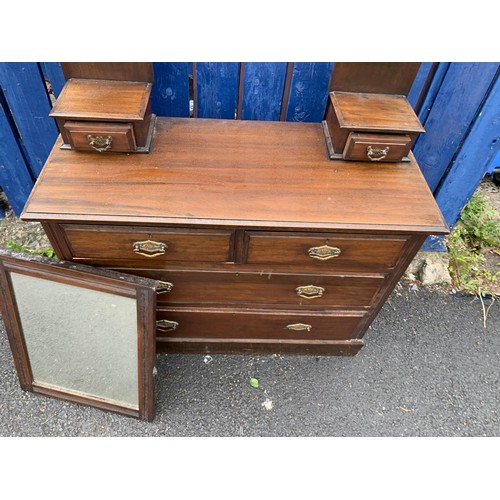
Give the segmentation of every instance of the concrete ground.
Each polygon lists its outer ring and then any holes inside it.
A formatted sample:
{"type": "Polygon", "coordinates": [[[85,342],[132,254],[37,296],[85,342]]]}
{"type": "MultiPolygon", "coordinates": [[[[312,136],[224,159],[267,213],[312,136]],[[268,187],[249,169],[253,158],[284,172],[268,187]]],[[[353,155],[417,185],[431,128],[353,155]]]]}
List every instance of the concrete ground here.
{"type": "Polygon", "coordinates": [[[366,345],[356,357],[215,355],[207,359],[201,355],[159,355],[157,362],[156,419],[152,422],[145,422],[24,392],[20,389],[3,325],[0,331],[0,436],[500,436],[500,305],[496,301],[489,311],[486,329],[483,325],[483,307],[477,298],[401,283],[383,308],[365,337],[366,345]],[[258,378],[259,388],[250,387],[249,377],[258,378]]]}

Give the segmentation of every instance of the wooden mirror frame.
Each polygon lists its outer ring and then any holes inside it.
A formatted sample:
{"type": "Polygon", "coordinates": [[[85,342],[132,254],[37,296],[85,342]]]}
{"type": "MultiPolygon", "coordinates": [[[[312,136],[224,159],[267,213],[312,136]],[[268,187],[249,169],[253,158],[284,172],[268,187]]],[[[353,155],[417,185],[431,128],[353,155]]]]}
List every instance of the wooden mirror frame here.
{"type": "Polygon", "coordinates": [[[151,421],[154,417],[154,385],[153,374],[155,359],[155,332],[156,290],[158,282],[154,280],[52,259],[0,249],[0,309],[4,322],[20,384],[24,390],[121,414],[151,421]],[[78,394],[70,389],[48,387],[34,380],[30,364],[30,360],[24,337],[21,320],[10,276],[11,272],[77,287],[135,299],[137,311],[138,409],[132,408],[87,395],[78,394]]]}

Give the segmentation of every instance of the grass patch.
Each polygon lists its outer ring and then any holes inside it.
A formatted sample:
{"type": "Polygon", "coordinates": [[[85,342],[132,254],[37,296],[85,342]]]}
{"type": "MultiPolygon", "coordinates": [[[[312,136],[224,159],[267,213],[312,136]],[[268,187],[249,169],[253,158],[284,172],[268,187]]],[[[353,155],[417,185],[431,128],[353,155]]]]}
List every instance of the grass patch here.
{"type": "Polygon", "coordinates": [[[486,258],[488,254],[500,256],[500,218],[498,212],[490,206],[480,193],[475,193],[462,212],[460,219],[452,230],[448,240],[448,247],[450,262],[449,270],[455,289],[481,297],[490,296],[499,299],[500,264],[499,259],[486,258]]]}

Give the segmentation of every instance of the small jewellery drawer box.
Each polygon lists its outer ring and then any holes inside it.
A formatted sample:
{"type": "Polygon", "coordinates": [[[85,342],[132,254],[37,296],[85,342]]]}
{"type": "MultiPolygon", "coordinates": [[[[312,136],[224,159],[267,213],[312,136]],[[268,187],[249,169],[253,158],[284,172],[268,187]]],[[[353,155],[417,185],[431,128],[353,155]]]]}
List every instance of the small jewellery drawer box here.
{"type": "Polygon", "coordinates": [[[408,161],[408,154],[417,136],[425,131],[411,106],[405,96],[399,95],[345,92],[330,92],[325,118],[323,125],[331,158],[360,161],[408,161]]]}
{"type": "Polygon", "coordinates": [[[86,151],[131,153],[138,152],[149,152],[155,119],[151,111],[150,97],[152,84],[148,82],[122,81],[71,78],[67,81],[50,115],[56,119],[64,143],[62,148],[86,151]]]}

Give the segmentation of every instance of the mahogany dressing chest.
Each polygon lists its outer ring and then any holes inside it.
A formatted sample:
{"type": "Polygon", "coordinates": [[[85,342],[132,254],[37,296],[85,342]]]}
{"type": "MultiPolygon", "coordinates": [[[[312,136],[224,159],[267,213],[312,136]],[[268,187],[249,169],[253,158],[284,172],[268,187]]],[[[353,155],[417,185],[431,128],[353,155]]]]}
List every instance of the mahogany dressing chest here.
{"type": "Polygon", "coordinates": [[[365,332],[428,235],[448,233],[447,226],[411,152],[404,161],[380,162],[330,160],[322,123],[265,122],[177,118],[157,118],[150,154],[100,153],[61,148],[64,139],[59,138],[24,209],[21,219],[41,222],[59,258],[160,280],[156,309],[157,328],[156,345],[159,352],[251,352],[355,355],[363,345],[365,332]]]}

